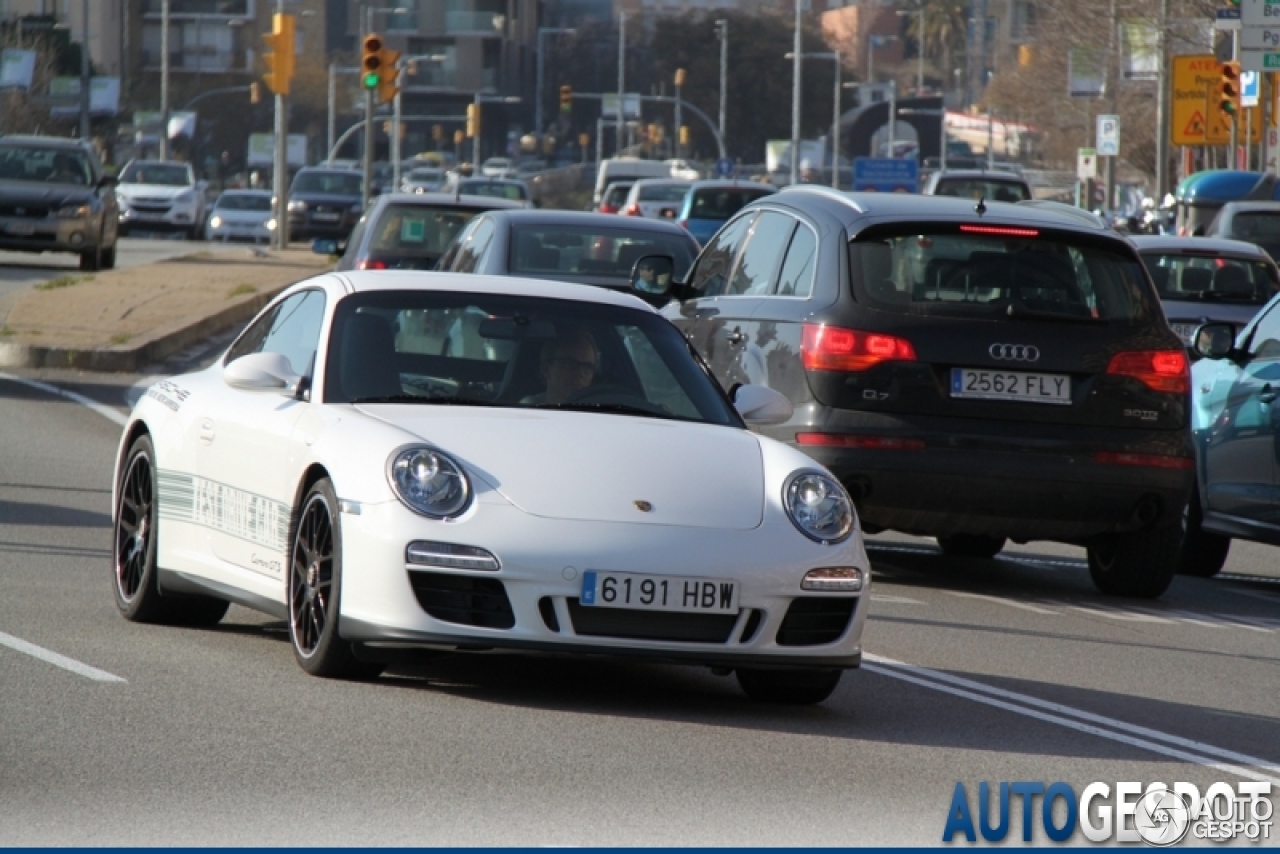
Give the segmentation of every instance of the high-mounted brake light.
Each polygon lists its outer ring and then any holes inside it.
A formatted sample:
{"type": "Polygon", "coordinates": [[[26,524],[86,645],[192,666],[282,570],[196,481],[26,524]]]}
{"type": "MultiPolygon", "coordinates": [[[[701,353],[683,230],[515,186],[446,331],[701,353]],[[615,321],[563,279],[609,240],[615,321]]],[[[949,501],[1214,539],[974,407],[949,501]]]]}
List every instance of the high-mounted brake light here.
{"type": "Polygon", "coordinates": [[[1127,376],[1137,379],[1155,391],[1188,395],[1190,388],[1189,362],[1183,350],[1162,350],[1157,351],[1134,351],[1117,353],[1111,359],[1105,372],[1109,375],[1127,376]]]}
{"type": "Polygon", "coordinates": [[[1039,236],[1039,231],[1035,229],[998,226],[972,225],[962,224],[959,228],[962,233],[967,233],[997,236],[1023,237],[1030,238],[1039,236]]]}
{"type": "Polygon", "coordinates": [[[905,339],[885,334],[873,333],[817,324],[805,324],[802,333],[802,361],[805,369],[824,371],[861,371],[885,361],[915,361],[917,357],[912,344],[905,339]]]}

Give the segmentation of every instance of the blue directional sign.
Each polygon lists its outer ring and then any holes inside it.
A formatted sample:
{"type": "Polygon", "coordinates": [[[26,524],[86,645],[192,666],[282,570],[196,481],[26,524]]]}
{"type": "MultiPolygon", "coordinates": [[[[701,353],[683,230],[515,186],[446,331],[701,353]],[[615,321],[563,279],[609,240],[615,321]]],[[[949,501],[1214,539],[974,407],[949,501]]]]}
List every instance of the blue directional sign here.
{"type": "Polygon", "coordinates": [[[717,175],[722,178],[727,178],[733,175],[736,168],[736,164],[732,159],[725,157],[717,160],[714,167],[717,175]]]}
{"type": "Polygon", "coordinates": [[[914,193],[919,192],[919,169],[917,161],[910,159],[859,157],[854,160],[854,172],[853,191],[893,192],[914,193]]]}

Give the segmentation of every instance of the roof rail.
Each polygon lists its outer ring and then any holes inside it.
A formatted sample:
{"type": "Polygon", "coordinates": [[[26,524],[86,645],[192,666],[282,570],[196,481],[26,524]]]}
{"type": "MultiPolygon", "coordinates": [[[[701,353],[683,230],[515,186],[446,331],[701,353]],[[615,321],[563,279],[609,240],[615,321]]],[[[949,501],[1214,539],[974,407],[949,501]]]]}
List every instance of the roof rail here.
{"type": "Polygon", "coordinates": [[[780,192],[807,192],[827,196],[853,209],[859,213],[867,212],[850,194],[832,187],[813,184],[792,184],[781,187],[780,192]]]}

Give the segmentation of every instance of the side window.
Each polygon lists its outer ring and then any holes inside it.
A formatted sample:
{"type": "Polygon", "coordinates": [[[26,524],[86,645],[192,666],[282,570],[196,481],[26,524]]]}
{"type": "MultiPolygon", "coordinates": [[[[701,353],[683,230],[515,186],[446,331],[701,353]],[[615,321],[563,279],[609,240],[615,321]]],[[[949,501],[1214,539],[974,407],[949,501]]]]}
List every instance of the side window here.
{"type": "Polygon", "coordinates": [[[453,261],[451,269],[457,272],[474,272],[478,262],[491,241],[495,230],[494,222],[488,218],[483,218],[460,245],[458,252],[453,261]]]}
{"type": "Polygon", "coordinates": [[[726,292],[730,295],[761,295],[769,293],[795,224],[791,217],[767,210],[757,218],[739,261],[732,274],[730,285],[726,292]]]}
{"type": "Polygon", "coordinates": [[[260,351],[264,340],[267,336],[275,319],[278,315],[281,305],[277,304],[266,312],[250,325],[232,345],[224,360],[224,364],[229,364],[242,356],[260,351]]]}
{"type": "Polygon", "coordinates": [[[701,255],[692,274],[690,282],[695,296],[700,297],[717,296],[725,292],[731,266],[754,218],[754,214],[748,214],[732,221],[720,230],[701,255]]]}
{"type": "Polygon", "coordinates": [[[781,296],[807,297],[811,294],[816,264],[817,239],[813,231],[807,225],[799,224],[795,230],[780,273],[776,293],[781,296]]]}
{"type": "Polygon", "coordinates": [[[344,253],[344,257],[348,255],[355,257],[368,225],[369,214],[367,213],[360,218],[347,239],[344,253]]]}
{"type": "Polygon", "coordinates": [[[288,358],[296,374],[309,375],[312,371],[325,311],[325,296],[321,290],[307,290],[294,295],[284,301],[263,343],[262,351],[281,354],[288,358]]]}
{"type": "Polygon", "coordinates": [[[1280,304],[1274,304],[1256,325],[1250,340],[1249,350],[1256,360],[1273,360],[1280,359],[1280,304]]]}
{"type": "Polygon", "coordinates": [[[482,220],[474,219],[465,226],[454,238],[438,260],[436,270],[451,271],[463,245],[469,240],[471,235],[480,224],[482,220]]]}

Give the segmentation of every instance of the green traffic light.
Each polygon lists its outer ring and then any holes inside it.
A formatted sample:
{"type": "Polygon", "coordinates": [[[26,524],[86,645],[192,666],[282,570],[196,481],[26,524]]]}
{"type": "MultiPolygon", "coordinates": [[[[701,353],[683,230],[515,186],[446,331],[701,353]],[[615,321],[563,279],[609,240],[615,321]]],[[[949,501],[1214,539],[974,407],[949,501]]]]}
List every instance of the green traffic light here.
{"type": "Polygon", "coordinates": [[[367,89],[375,89],[378,87],[380,79],[378,74],[375,72],[368,72],[363,77],[363,87],[367,89]]]}

